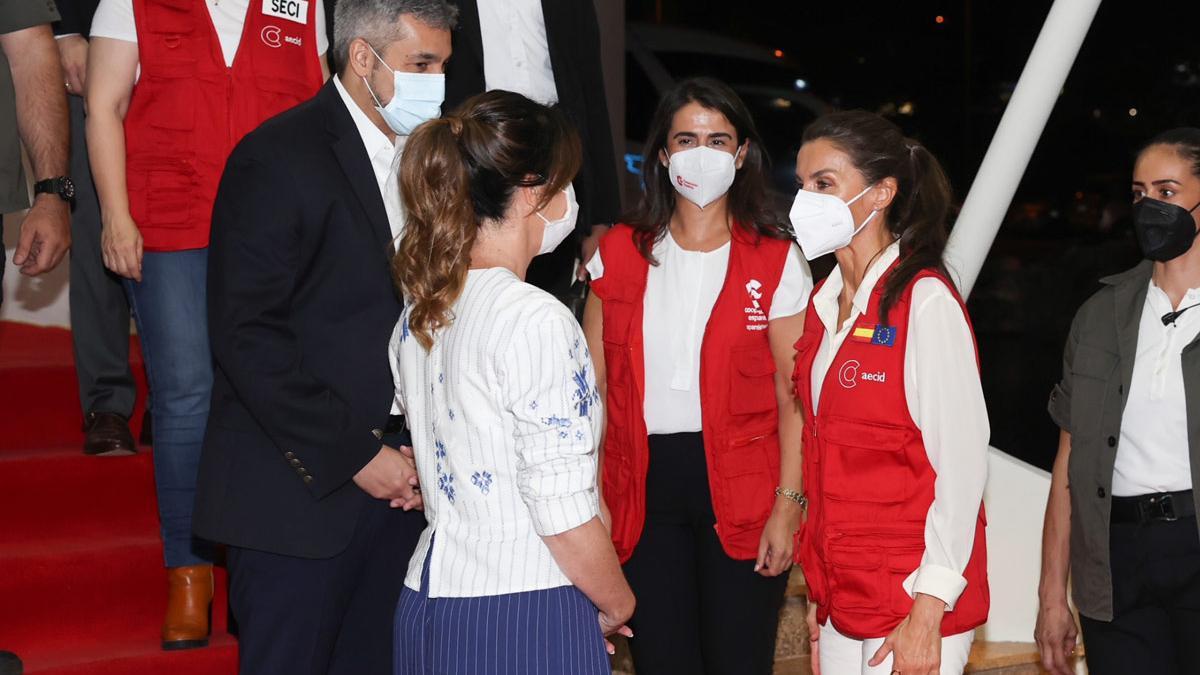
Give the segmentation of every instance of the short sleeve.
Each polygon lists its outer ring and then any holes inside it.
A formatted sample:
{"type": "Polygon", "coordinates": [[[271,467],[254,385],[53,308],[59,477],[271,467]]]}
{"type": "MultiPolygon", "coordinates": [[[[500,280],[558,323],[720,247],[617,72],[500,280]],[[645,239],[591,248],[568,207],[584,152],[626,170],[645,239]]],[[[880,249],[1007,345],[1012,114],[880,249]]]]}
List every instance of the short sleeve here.
{"type": "Polygon", "coordinates": [[[769,320],[791,316],[806,310],[813,287],[813,280],[810,268],[796,244],[792,243],[789,248],[780,282],[772,298],[769,320]]]}
{"type": "Polygon", "coordinates": [[[100,0],[93,18],[90,36],[120,40],[137,44],[138,39],[132,0],[100,0]]]}
{"type": "Polygon", "coordinates": [[[59,20],[60,16],[53,0],[0,0],[0,34],[11,33],[44,24],[49,24],[59,20]]]}
{"type": "Polygon", "coordinates": [[[1079,332],[1080,314],[1077,314],[1072,324],[1064,349],[1062,365],[1062,378],[1051,391],[1048,403],[1048,412],[1055,423],[1062,431],[1071,432],[1071,421],[1070,417],[1071,399],[1073,388],[1073,364],[1075,352],[1079,342],[1079,332]]]}
{"type": "Polygon", "coordinates": [[[327,21],[325,9],[325,4],[323,0],[310,0],[317,2],[315,13],[315,24],[317,55],[324,55],[328,50],[329,46],[327,28],[327,21]]]}
{"type": "Polygon", "coordinates": [[[586,269],[589,275],[591,280],[596,280],[602,277],[604,273],[604,266],[599,246],[593,255],[586,265],[586,269]]]}
{"type": "Polygon", "coordinates": [[[540,536],[552,536],[575,528],[594,518],[600,512],[596,487],[598,423],[602,416],[600,399],[587,346],[577,322],[562,305],[548,296],[541,307],[523,314],[508,346],[503,352],[503,394],[505,407],[514,420],[519,492],[530,514],[534,529],[540,536]]]}

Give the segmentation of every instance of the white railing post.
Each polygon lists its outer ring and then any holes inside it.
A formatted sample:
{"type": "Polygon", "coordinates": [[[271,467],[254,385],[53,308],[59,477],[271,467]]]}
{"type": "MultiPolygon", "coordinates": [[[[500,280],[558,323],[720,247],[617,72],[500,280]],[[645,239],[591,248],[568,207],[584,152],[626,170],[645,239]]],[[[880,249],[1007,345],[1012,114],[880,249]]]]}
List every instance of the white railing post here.
{"type": "Polygon", "coordinates": [[[947,264],[964,297],[969,295],[1035,148],[1098,8],[1102,0],[1056,0],[1052,6],[965,201],[950,238],[946,254],[947,264]]]}

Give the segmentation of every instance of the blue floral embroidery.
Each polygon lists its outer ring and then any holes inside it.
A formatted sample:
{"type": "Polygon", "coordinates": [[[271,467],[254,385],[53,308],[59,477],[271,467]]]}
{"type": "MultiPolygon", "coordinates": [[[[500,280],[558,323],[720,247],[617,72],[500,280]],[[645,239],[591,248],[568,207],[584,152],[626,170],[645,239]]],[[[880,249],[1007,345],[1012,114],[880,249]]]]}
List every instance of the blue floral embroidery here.
{"type": "Polygon", "coordinates": [[[438,383],[443,383],[444,381],[444,373],[439,373],[438,378],[438,383]]]}
{"type": "Polygon", "coordinates": [[[485,496],[490,492],[490,488],[493,482],[493,475],[486,471],[472,473],[471,481],[485,496]]]}
{"type": "Polygon", "coordinates": [[[440,459],[445,458],[447,453],[445,446],[441,440],[435,438],[435,456],[440,459]]]}
{"type": "Polygon", "coordinates": [[[399,339],[401,343],[405,342],[410,335],[409,324],[407,313],[401,320],[401,331],[399,339]]]}
{"type": "Polygon", "coordinates": [[[452,505],[455,501],[455,496],[454,477],[452,474],[444,473],[438,477],[438,489],[443,492],[452,505]]]}
{"type": "Polygon", "coordinates": [[[576,440],[581,441],[585,440],[585,435],[582,430],[576,430],[575,436],[576,440]]]}
{"type": "Polygon", "coordinates": [[[453,410],[454,409],[449,409],[448,412],[449,419],[452,421],[455,420],[455,414],[453,410]]]}
{"type": "Polygon", "coordinates": [[[543,418],[542,422],[547,426],[563,428],[571,426],[571,420],[567,418],[555,416],[550,416],[552,417],[543,418]]]}
{"type": "Polygon", "coordinates": [[[536,401],[531,401],[529,404],[529,409],[532,410],[536,411],[538,407],[538,402],[536,401]]]}
{"type": "Polygon", "coordinates": [[[578,408],[579,416],[590,418],[592,409],[599,401],[599,390],[589,382],[587,366],[582,364],[579,369],[574,372],[573,379],[576,389],[573,395],[574,405],[578,408]]]}

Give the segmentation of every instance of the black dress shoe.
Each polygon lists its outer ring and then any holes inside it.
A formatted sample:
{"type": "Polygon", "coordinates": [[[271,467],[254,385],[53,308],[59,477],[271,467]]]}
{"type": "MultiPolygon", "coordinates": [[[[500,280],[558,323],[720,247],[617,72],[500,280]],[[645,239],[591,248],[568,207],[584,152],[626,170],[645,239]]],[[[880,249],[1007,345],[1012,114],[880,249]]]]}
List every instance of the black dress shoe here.
{"type": "Polygon", "coordinates": [[[136,447],[126,418],[118,414],[109,412],[93,412],[86,415],[83,429],[86,434],[83,449],[84,455],[101,456],[117,456],[136,454],[136,447]]]}
{"type": "Polygon", "coordinates": [[[22,675],[23,671],[23,665],[21,660],[14,653],[7,651],[0,651],[0,675],[22,675]]]}

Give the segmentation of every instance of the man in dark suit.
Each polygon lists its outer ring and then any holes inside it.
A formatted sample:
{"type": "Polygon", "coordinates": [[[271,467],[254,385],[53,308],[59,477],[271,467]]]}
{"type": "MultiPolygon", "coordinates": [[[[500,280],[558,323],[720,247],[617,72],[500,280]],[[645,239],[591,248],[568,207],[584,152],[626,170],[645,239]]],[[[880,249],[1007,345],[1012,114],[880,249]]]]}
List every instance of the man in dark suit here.
{"type": "Polygon", "coordinates": [[[129,304],[120,280],[104,267],[101,252],[101,223],[99,206],[90,168],[86,141],[84,95],[91,23],[99,0],[56,0],[62,20],[53,25],[65,77],[71,120],[71,171],[75,184],[75,202],[71,224],[73,247],[70,259],[70,314],[77,377],[84,421],[84,453],[92,455],[120,455],[133,453],[136,449],[128,421],[135,405],[136,389],[129,362],[130,318],[129,304]]]}
{"type": "Polygon", "coordinates": [[[212,405],[200,469],[193,528],[200,537],[229,544],[230,604],[240,630],[240,660],[243,673],[344,673],[358,675],[391,673],[393,615],[407,564],[425,520],[411,508],[420,504],[411,452],[403,453],[402,421],[388,414],[395,398],[387,347],[401,308],[390,274],[390,244],[399,226],[388,190],[397,140],[392,110],[427,110],[394,90],[394,71],[425,74],[435,86],[450,54],[455,9],[443,0],[338,0],[334,49],[342,69],[313,99],[263,124],[240,143],[228,160],[215,204],[209,259],[209,326],[216,368],[212,405]]]}
{"type": "Polygon", "coordinates": [[[583,147],[583,165],[574,183],[580,208],[574,245],[563,244],[553,253],[536,258],[528,271],[527,280],[561,297],[567,293],[576,256],[585,262],[595,250],[599,238],[619,216],[620,195],[600,57],[599,29],[593,0],[462,0],[460,24],[454,33],[455,56],[447,71],[445,110],[450,111],[470,96],[491,89],[513,90],[545,105],[559,104],[578,129],[583,147]]]}

